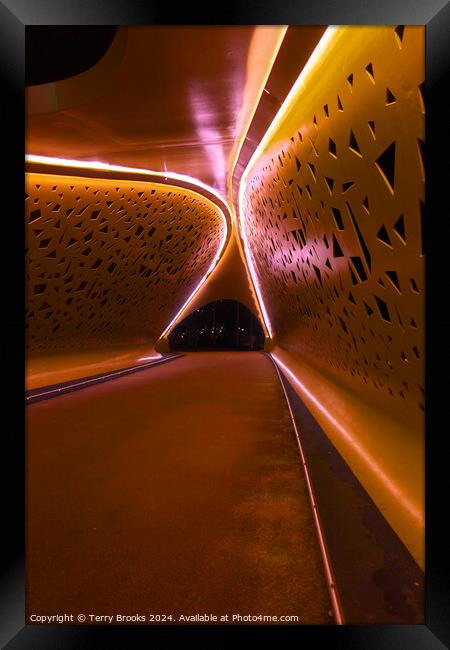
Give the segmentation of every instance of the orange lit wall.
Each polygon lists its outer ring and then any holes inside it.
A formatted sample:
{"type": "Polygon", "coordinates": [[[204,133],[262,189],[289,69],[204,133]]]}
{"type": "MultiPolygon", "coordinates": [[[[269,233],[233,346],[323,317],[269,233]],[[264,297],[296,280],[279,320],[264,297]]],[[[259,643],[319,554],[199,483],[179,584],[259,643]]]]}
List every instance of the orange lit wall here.
{"type": "Polygon", "coordinates": [[[297,379],[295,387],[419,563],[423,565],[423,444],[424,370],[423,366],[424,254],[423,230],[424,172],[422,155],[424,140],[424,31],[422,27],[342,27],[328,30],[245,171],[241,181],[240,216],[241,235],[247,238],[249,258],[274,335],[274,354],[297,379]]]}
{"type": "Polygon", "coordinates": [[[27,271],[27,350],[28,386],[33,387],[132,364],[140,356],[151,351],[155,342],[207,272],[227,236],[225,217],[215,203],[200,194],[181,187],[136,180],[131,181],[38,173],[28,173],[26,177],[27,271]]]}

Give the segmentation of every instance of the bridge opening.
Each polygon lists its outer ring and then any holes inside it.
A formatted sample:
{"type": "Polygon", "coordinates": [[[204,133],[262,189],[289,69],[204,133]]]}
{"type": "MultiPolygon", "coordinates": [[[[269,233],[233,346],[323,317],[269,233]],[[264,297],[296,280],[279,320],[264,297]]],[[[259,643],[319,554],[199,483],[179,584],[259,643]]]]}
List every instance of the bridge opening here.
{"type": "Polygon", "coordinates": [[[263,349],[264,335],[261,324],[251,311],[240,302],[233,300],[219,300],[207,304],[195,310],[177,325],[169,335],[169,342],[171,351],[226,350],[243,350],[255,351],[263,349]]]}

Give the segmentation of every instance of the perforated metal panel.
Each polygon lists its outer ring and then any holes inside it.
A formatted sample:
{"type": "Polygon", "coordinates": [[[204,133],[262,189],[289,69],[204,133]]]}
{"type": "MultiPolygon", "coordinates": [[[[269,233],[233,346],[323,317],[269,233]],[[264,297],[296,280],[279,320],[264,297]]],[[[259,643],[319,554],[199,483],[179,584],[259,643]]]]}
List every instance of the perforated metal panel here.
{"type": "Polygon", "coordinates": [[[410,409],[423,410],[424,212],[424,48],[422,27],[356,27],[342,28],[297,93],[294,102],[246,173],[241,209],[251,255],[277,343],[296,354],[307,356],[346,380],[375,388],[410,409]]]}
{"type": "Polygon", "coordinates": [[[26,178],[27,268],[27,347],[30,352],[99,348],[116,344],[154,342],[208,270],[224,239],[226,225],[220,211],[211,201],[189,190],[167,185],[134,181],[123,181],[29,173],[26,178]]]}

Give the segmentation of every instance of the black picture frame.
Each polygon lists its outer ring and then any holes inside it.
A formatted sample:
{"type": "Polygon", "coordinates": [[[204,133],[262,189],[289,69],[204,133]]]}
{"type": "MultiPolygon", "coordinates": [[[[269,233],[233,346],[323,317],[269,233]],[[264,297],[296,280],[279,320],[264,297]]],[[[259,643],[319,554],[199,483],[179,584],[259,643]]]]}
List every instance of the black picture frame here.
{"type": "Polygon", "coordinates": [[[306,647],[318,644],[349,650],[353,648],[371,649],[431,650],[450,647],[450,591],[448,587],[449,552],[446,531],[446,496],[449,482],[446,421],[446,339],[448,320],[445,316],[445,289],[437,288],[440,279],[446,277],[447,240],[444,231],[447,220],[448,130],[449,118],[445,95],[448,88],[450,61],[450,4],[442,0],[380,0],[370,3],[348,0],[337,3],[332,0],[284,0],[228,2],[209,9],[187,5],[180,8],[168,4],[139,0],[0,0],[0,66],[1,88],[0,110],[4,144],[2,172],[2,255],[4,263],[2,289],[2,374],[4,380],[2,418],[3,475],[8,471],[4,489],[3,514],[3,553],[1,593],[0,643],[9,650],[31,648],[35,650],[83,648],[136,648],[152,642],[157,649],[172,643],[194,642],[199,647],[229,647],[233,636],[245,644],[261,639],[281,644],[289,639],[306,647]],[[24,321],[25,273],[23,252],[24,132],[25,29],[32,25],[112,25],[117,24],[374,24],[420,24],[426,27],[426,396],[426,625],[409,626],[57,626],[25,625],[25,528],[24,505],[25,492],[24,321]]]}

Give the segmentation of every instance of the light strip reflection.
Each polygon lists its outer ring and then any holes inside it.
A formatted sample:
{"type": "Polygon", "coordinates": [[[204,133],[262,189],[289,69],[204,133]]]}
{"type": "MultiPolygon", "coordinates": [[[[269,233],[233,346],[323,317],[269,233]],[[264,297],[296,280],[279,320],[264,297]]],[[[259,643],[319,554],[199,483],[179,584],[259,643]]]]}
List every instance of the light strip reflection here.
{"type": "Polygon", "coordinates": [[[243,222],[243,194],[245,190],[242,180],[239,189],[239,211],[240,232],[244,249],[245,256],[247,264],[255,290],[257,296],[259,307],[263,317],[264,323],[270,338],[273,338],[273,328],[266,308],[258,278],[253,262],[253,259],[248,242],[246,228],[243,222]]]}
{"type": "Polygon", "coordinates": [[[350,443],[353,449],[369,468],[370,472],[376,475],[377,479],[381,481],[385,487],[419,525],[424,526],[424,517],[420,510],[412,503],[405,496],[389,476],[385,472],[361,444],[354,438],[330,412],[306,387],[297,377],[273,352],[271,356],[274,360],[286,373],[300,389],[302,393],[309,399],[328,420],[332,424],[333,428],[337,429],[344,439],[350,443]]]}
{"type": "Polygon", "coordinates": [[[227,222],[221,210],[225,223],[224,236],[221,244],[208,270],[196,287],[192,292],[176,315],[169,324],[160,336],[160,339],[168,335],[176,323],[188,306],[208,278],[215,268],[221,257],[227,240],[227,222]]]}
{"type": "Polygon", "coordinates": [[[324,535],[321,524],[317,505],[306,459],[296,423],[292,410],[290,402],[278,368],[276,364],[274,355],[270,355],[280,381],[288,408],[290,416],[293,426],[303,467],[306,479],[307,487],[312,509],[313,517],[318,537],[323,560],[336,623],[341,626],[344,622],[343,617],[339,603],[335,580],[324,535]]]}
{"type": "Polygon", "coordinates": [[[261,289],[248,242],[243,209],[243,198],[245,190],[246,179],[257,158],[259,157],[281,121],[284,117],[301,85],[304,83],[307,76],[325,52],[335,32],[336,27],[330,26],[325,32],[314,50],[288,94],[261,141],[255,150],[243,173],[240,181],[238,201],[238,215],[239,229],[243,243],[245,256],[255,289],[257,296],[261,312],[267,329],[271,338],[273,338],[273,329],[264,301],[261,289]]]}
{"type": "Polygon", "coordinates": [[[159,353],[154,354],[156,355],[147,356],[138,358],[138,361],[153,360],[161,358],[163,356],[159,353]]]}
{"type": "Polygon", "coordinates": [[[147,364],[143,364],[139,366],[134,366],[121,370],[90,378],[77,382],[72,383],[40,393],[36,393],[26,396],[25,401],[31,403],[42,397],[60,394],[64,394],[73,390],[103,382],[110,378],[117,377],[124,375],[131,374],[137,371],[146,369],[167,361],[182,355],[173,355],[172,357],[162,358],[156,361],[151,362],[147,364]]]}

